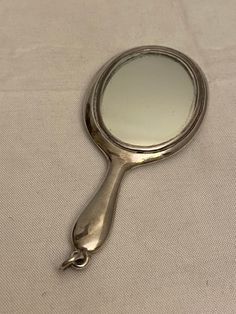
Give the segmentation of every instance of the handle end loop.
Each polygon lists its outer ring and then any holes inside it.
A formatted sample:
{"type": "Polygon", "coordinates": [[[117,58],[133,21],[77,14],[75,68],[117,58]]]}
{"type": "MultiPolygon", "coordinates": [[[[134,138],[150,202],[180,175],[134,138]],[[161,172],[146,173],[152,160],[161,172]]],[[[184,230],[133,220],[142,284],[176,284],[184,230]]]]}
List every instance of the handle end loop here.
{"type": "Polygon", "coordinates": [[[59,269],[62,270],[64,270],[70,267],[71,267],[77,270],[79,269],[83,269],[88,263],[90,259],[90,257],[87,250],[85,249],[77,249],[79,250],[74,250],[68,259],[63,262],[59,269]]]}

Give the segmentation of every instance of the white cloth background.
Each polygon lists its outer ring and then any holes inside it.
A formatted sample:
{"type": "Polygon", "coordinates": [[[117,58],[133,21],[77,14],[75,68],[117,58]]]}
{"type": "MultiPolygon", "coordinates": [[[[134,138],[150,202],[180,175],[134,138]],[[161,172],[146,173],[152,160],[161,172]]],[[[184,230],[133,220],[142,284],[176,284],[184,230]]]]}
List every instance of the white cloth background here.
{"type": "Polygon", "coordinates": [[[236,168],[236,50],[235,38],[236,20],[236,0],[144,0],[83,0],[0,0],[0,9],[0,221],[0,313],[205,313],[236,313],[236,201],[235,190],[236,168]],[[199,63],[208,77],[211,97],[206,118],[199,133],[188,147],[173,157],[157,164],[148,165],[132,171],[125,178],[120,192],[114,226],[111,236],[103,249],[92,258],[90,266],[83,273],[70,270],[63,273],[58,272],[58,267],[71,250],[69,238],[74,221],[102,179],[105,169],[104,158],[88,138],[82,122],[81,109],[85,91],[94,73],[110,58],[126,49],[145,44],[154,44],[170,46],[186,53],[199,63]]]}

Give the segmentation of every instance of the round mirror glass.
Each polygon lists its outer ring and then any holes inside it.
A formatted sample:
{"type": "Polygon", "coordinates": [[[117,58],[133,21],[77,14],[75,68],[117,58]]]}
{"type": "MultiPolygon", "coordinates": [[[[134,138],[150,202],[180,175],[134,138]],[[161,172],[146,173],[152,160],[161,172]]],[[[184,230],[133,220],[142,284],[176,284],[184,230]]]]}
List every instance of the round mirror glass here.
{"type": "Polygon", "coordinates": [[[179,62],[169,56],[154,54],[146,54],[146,55],[135,57],[118,67],[109,80],[103,94],[100,111],[103,122],[107,130],[116,138],[120,141],[129,145],[140,146],[144,147],[158,145],[174,138],[181,133],[191,119],[194,110],[195,98],[195,90],[193,81],[187,69],[179,62]]]}

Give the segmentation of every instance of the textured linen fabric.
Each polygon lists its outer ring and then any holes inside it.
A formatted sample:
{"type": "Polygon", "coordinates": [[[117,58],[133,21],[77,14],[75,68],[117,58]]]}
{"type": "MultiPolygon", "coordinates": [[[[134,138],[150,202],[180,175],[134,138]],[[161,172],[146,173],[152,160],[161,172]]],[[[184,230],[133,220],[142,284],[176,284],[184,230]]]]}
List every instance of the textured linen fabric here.
{"type": "Polygon", "coordinates": [[[0,0],[0,7],[0,199],[0,313],[162,313],[216,313],[223,314],[236,313],[236,197],[235,189],[236,167],[236,49],[235,40],[236,18],[236,0],[144,0],[83,0],[0,0]],[[159,163],[143,166],[128,173],[123,182],[118,201],[114,226],[110,237],[103,249],[93,257],[88,268],[82,272],[73,271],[59,272],[58,267],[71,251],[70,232],[78,213],[82,210],[102,180],[106,166],[102,155],[87,137],[82,120],[82,105],[85,92],[93,75],[108,59],[129,48],[148,44],[155,44],[173,47],[189,55],[200,64],[207,76],[211,95],[206,118],[200,130],[190,145],[173,157],[159,163]]]}

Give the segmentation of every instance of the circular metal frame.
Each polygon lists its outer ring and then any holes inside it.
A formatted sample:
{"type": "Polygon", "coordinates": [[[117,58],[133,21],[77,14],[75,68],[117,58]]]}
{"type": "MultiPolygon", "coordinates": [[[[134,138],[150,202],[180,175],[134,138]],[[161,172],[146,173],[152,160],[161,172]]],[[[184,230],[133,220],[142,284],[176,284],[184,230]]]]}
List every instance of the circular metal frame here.
{"type": "Polygon", "coordinates": [[[197,130],[204,116],[206,109],[208,92],[206,79],[203,73],[197,64],[191,59],[184,54],[176,50],[170,48],[159,46],[142,46],[127,51],[114,58],[101,69],[93,85],[89,95],[85,110],[85,121],[88,131],[95,142],[108,157],[117,156],[125,162],[131,165],[144,163],[154,161],[175,153],[180,149],[190,140],[197,130]],[[192,117],[184,129],[175,137],[161,144],[149,146],[137,146],[128,144],[123,142],[111,134],[104,124],[101,116],[100,109],[103,93],[110,79],[119,68],[127,62],[133,59],[148,54],[164,55],[181,64],[187,71],[193,81],[195,96],[194,108],[192,113],[192,117]]]}

